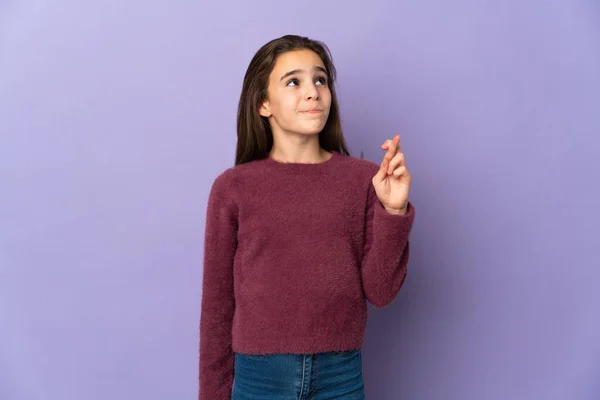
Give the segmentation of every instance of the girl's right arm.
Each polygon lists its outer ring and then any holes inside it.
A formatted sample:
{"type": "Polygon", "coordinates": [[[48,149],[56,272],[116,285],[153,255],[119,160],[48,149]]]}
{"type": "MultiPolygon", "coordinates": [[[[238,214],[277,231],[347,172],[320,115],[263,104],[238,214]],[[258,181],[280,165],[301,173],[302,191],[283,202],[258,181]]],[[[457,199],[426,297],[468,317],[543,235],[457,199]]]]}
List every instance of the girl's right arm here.
{"type": "Polygon", "coordinates": [[[232,322],[235,308],[233,282],[233,264],[237,243],[237,209],[226,190],[227,186],[221,176],[216,178],[212,186],[207,205],[205,232],[200,328],[199,400],[220,400],[230,398],[233,382],[234,354],[232,350],[232,322]]]}

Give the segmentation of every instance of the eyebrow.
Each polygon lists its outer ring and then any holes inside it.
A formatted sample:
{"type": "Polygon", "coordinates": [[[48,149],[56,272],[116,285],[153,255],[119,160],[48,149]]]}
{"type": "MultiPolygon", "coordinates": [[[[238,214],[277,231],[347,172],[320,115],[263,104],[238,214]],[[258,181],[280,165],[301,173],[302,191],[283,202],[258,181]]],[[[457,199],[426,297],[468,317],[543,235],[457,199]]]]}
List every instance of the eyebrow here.
{"type": "MultiPolygon", "coordinates": [[[[286,73],[281,77],[280,81],[292,75],[299,73],[303,73],[305,71],[301,69],[295,69],[297,70],[293,70],[286,73]]],[[[317,66],[313,67],[313,70],[317,70],[327,74],[327,73],[326,69],[320,66],[317,66]]]]}

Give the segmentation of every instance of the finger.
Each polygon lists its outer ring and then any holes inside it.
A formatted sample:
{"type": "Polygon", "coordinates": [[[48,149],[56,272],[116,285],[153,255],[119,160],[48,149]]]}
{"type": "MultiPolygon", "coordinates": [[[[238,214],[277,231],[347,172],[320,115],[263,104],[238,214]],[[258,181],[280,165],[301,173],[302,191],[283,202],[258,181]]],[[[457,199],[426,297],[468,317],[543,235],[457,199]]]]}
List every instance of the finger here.
{"type": "Polygon", "coordinates": [[[398,151],[399,147],[400,136],[396,135],[391,141],[391,142],[384,157],[390,160],[395,156],[398,151]]]}
{"type": "MultiPolygon", "coordinates": [[[[387,150],[389,148],[390,144],[390,143],[385,142],[387,143],[385,143],[380,147],[384,150],[387,150]]],[[[401,151],[402,147],[401,144],[398,144],[398,151],[401,151]]]]}
{"type": "Polygon", "coordinates": [[[399,146],[400,139],[400,135],[395,135],[392,140],[391,143],[390,147],[394,148],[393,149],[393,150],[397,150],[399,146]]]}
{"type": "Polygon", "coordinates": [[[384,158],[381,163],[380,168],[377,173],[373,178],[373,183],[378,183],[384,180],[387,175],[388,165],[389,167],[389,162],[388,160],[384,158]]]}
{"type": "Polygon", "coordinates": [[[389,165],[387,173],[390,174],[399,166],[405,165],[405,157],[403,153],[399,152],[394,157],[390,162],[389,165]]]}
{"type": "Polygon", "coordinates": [[[396,177],[399,177],[404,175],[408,175],[408,172],[406,166],[402,165],[404,166],[400,166],[393,171],[393,175],[396,177]]]}

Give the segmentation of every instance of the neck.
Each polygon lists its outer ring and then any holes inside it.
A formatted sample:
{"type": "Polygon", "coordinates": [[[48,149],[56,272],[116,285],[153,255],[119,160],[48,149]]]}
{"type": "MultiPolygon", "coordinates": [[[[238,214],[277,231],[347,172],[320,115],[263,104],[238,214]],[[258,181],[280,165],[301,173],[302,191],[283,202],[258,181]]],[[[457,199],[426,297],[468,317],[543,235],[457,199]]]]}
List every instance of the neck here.
{"type": "Polygon", "coordinates": [[[318,140],[318,136],[314,136],[309,142],[301,143],[292,143],[292,141],[288,141],[285,143],[275,140],[272,148],[269,153],[269,157],[279,162],[294,163],[319,163],[327,161],[331,157],[331,153],[328,152],[320,147],[318,140]]]}

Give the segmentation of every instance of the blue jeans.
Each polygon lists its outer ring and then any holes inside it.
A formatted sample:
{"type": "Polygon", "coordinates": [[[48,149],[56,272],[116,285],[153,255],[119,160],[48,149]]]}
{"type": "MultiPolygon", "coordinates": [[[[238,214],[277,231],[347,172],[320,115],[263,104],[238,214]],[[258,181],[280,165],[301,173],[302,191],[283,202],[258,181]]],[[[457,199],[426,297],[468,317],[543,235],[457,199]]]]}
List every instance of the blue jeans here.
{"type": "Polygon", "coordinates": [[[235,354],[234,379],[231,400],[331,400],[335,399],[352,400],[364,400],[364,382],[362,372],[362,354],[360,350],[299,355],[289,354],[259,355],[235,354]]]}

